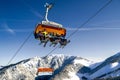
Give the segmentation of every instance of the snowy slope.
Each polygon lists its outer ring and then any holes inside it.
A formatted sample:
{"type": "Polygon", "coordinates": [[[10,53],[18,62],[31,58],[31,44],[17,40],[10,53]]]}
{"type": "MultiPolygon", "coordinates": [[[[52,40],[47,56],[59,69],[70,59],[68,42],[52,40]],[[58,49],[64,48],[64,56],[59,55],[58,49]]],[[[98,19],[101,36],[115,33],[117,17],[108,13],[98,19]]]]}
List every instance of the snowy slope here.
{"type": "Polygon", "coordinates": [[[62,80],[80,80],[79,76],[75,75],[77,74],[73,72],[69,72],[68,75],[70,77],[62,80]]]}
{"type": "MultiPolygon", "coordinates": [[[[87,67],[85,67],[86,65],[89,66],[88,64],[92,63],[92,62],[86,59],[80,57],[74,56],[66,56],[62,54],[53,54],[55,55],[50,55],[46,57],[36,57],[24,60],[19,62],[15,64],[12,64],[1,69],[0,72],[0,79],[4,79],[3,78],[6,80],[18,80],[22,79],[27,80],[34,80],[37,75],[36,76],[37,68],[40,67],[51,67],[55,70],[54,73],[54,77],[58,76],[58,73],[59,74],[63,75],[63,73],[65,70],[64,77],[60,76],[59,77],[63,78],[64,79],[69,79],[71,78],[72,79],[76,77],[78,80],[79,78],[79,76],[77,74],[78,70],[79,72],[82,71],[82,72],[85,71],[81,69],[84,67],[86,68],[84,69],[90,69],[87,67]],[[67,75],[69,78],[66,77],[67,75]],[[74,77],[73,75],[74,73],[74,77]],[[67,72],[68,71],[70,72],[67,72]]],[[[53,78],[53,80],[57,80],[59,79],[53,78]]]]}
{"type": "MultiPolygon", "coordinates": [[[[118,69],[114,71],[110,72],[106,75],[105,74],[104,78],[114,77],[112,78],[116,77],[120,77],[120,67],[118,71],[118,69]]],[[[120,80],[120,79],[119,78],[119,80],[120,80]]]]}
{"type": "Polygon", "coordinates": [[[0,66],[0,69],[4,67],[2,66],[0,66]]]}
{"type": "Polygon", "coordinates": [[[104,61],[99,64],[96,68],[94,68],[91,72],[90,78],[92,79],[97,78],[106,78],[120,76],[120,72],[119,74],[120,70],[120,53],[118,53],[108,58],[104,61]]]}
{"type": "Polygon", "coordinates": [[[76,57],[72,62],[64,67],[59,73],[60,74],[55,75],[55,77],[51,80],[79,80],[83,77],[83,73],[91,71],[90,70],[90,68],[88,66],[92,64],[93,62],[86,59],[80,57],[76,57]]]}
{"type": "MultiPolygon", "coordinates": [[[[1,69],[0,70],[0,79],[4,79],[3,78],[6,80],[22,80],[20,79],[29,80],[36,80],[34,79],[38,76],[36,74],[38,66],[39,67],[51,67],[55,70],[54,72],[54,76],[55,76],[64,70],[69,69],[67,70],[71,70],[71,72],[73,72],[78,73],[75,71],[77,71],[81,68],[78,67],[82,66],[85,66],[82,64],[83,62],[82,63],[81,58],[85,63],[85,59],[83,60],[83,58],[75,56],[66,56],[62,54],[58,54],[54,55],[50,55],[46,57],[36,57],[28,59],[18,62],[19,63],[9,65],[1,69]],[[79,59],[81,62],[81,63],[76,63],[77,62],[73,60],[78,60],[78,57],[79,59]],[[67,67],[67,65],[70,65],[74,67],[71,68],[67,67]],[[77,67],[78,64],[80,65],[77,67]]],[[[64,75],[68,75],[68,76],[72,73],[68,74],[67,73],[64,75]]],[[[86,64],[88,61],[87,59],[86,64]]],[[[53,79],[56,80],[58,79],[53,79]]],[[[75,76],[77,76],[76,74],[75,76]]]]}
{"type": "MultiPolygon", "coordinates": [[[[95,72],[95,73],[90,76],[92,79],[104,74],[106,74],[110,72],[114,71],[119,68],[120,68],[120,63],[116,62],[109,64],[105,66],[99,70],[95,72]]],[[[115,74],[113,77],[116,76],[115,74]]],[[[118,74],[117,73],[117,75],[118,75],[118,74]]]]}
{"type": "Polygon", "coordinates": [[[120,53],[118,53],[106,59],[105,61],[97,63],[94,62],[78,56],[67,56],[62,54],[58,54],[50,55],[46,57],[36,57],[24,60],[17,63],[6,66],[1,68],[0,71],[0,80],[38,80],[35,78],[40,77],[36,75],[37,69],[40,67],[50,67],[54,69],[54,73],[52,77],[51,76],[51,80],[81,80],[85,79],[92,80],[98,78],[96,79],[100,79],[105,78],[109,80],[108,78],[118,79],[119,80],[120,78],[117,76],[120,76],[120,53]]]}
{"type": "Polygon", "coordinates": [[[93,64],[94,64],[94,62],[80,57],[76,58],[73,62],[75,64],[81,64],[88,67],[93,64]]]}

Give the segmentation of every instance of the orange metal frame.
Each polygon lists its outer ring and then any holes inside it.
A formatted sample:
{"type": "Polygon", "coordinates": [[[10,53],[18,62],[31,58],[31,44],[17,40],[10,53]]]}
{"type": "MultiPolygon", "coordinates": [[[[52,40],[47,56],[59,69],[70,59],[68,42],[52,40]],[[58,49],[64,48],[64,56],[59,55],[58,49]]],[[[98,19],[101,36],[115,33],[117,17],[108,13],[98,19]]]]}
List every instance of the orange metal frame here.
{"type": "Polygon", "coordinates": [[[36,34],[40,32],[38,31],[44,31],[44,30],[48,32],[49,33],[53,33],[59,35],[59,36],[66,35],[66,29],[59,27],[55,27],[41,24],[38,24],[35,30],[35,32],[36,34]]]}
{"type": "Polygon", "coordinates": [[[53,69],[51,68],[38,68],[38,72],[53,72],[53,69]]]}

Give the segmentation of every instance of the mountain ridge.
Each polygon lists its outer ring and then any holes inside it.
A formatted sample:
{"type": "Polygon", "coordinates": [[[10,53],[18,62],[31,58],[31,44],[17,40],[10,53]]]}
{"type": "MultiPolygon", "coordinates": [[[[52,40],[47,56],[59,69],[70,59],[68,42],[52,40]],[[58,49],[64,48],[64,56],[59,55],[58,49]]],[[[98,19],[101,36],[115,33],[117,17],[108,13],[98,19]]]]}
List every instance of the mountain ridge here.
{"type": "Polygon", "coordinates": [[[62,54],[57,54],[51,55],[44,57],[35,57],[23,60],[17,63],[13,64],[11,64],[0,69],[0,80],[2,80],[4,78],[6,80],[35,80],[36,77],[39,77],[36,74],[38,68],[41,67],[50,67],[54,69],[54,73],[52,77],[51,76],[51,80],[73,80],[75,77],[75,80],[79,80],[84,78],[89,80],[100,79],[112,77],[116,77],[120,76],[119,71],[120,73],[120,53],[118,53],[106,59],[105,60],[105,61],[98,63],[96,63],[87,59],[77,56],[69,56],[62,54]],[[106,72],[102,70],[106,69],[106,72]],[[93,67],[90,66],[92,65],[93,67]]]}

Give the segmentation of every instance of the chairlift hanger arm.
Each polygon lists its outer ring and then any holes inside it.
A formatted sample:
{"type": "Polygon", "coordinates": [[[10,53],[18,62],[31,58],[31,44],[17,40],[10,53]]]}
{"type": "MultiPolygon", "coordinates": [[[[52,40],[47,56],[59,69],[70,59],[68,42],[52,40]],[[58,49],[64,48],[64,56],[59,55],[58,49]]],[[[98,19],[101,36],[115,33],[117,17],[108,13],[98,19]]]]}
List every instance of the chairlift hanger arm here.
{"type": "Polygon", "coordinates": [[[48,17],[48,13],[49,11],[53,6],[53,4],[50,4],[46,3],[45,5],[46,9],[45,20],[45,21],[49,22],[48,18],[46,17],[48,17]]]}

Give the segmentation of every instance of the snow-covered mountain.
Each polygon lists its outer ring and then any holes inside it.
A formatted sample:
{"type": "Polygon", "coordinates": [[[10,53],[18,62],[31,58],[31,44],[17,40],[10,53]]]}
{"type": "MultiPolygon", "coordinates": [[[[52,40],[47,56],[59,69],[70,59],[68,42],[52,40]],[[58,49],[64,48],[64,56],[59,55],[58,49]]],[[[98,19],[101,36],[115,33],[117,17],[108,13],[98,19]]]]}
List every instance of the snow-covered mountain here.
{"type": "Polygon", "coordinates": [[[120,76],[120,53],[118,53],[108,58],[104,61],[100,63],[97,67],[91,70],[90,75],[90,76],[92,79],[97,78],[104,78],[115,77],[120,76]]]}
{"type": "Polygon", "coordinates": [[[36,57],[28,59],[18,62],[19,63],[9,65],[4,67],[0,69],[0,80],[37,80],[37,77],[40,77],[36,75],[38,67],[50,67],[54,69],[54,73],[50,80],[97,80],[105,78],[107,79],[111,78],[117,79],[119,80],[120,72],[120,53],[116,53],[118,54],[112,56],[108,58],[104,61],[99,63],[96,63],[94,62],[78,56],[68,56],[61,54],[50,55],[46,57],[36,57]]]}
{"type": "Polygon", "coordinates": [[[0,69],[4,67],[0,65],[0,69]]]}
{"type": "MultiPolygon", "coordinates": [[[[60,55],[56,54],[58,55],[50,55],[46,57],[36,57],[28,59],[18,62],[19,63],[9,65],[4,67],[5,68],[0,69],[0,80],[3,80],[4,77],[4,80],[35,80],[35,77],[37,77],[36,72],[37,72],[37,68],[40,67],[52,67],[54,70],[54,75],[53,80],[57,80],[59,79],[56,79],[56,75],[57,77],[59,73],[60,74],[65,70],[66,75],[65,73],[64,75],[66,79],[68,75],[69,76],[67,72],[66,71],[77,73],[78,71],[85,72],[83,71],[88,70],[90,69],[86,66],[90,66],[87,64],[91,64],[92,62],[86,59],[80,57],[72,56],[67,56],[59,54],[60,55]]],[[[78,75],[77,77],[79,78],[78,75]]]]}

